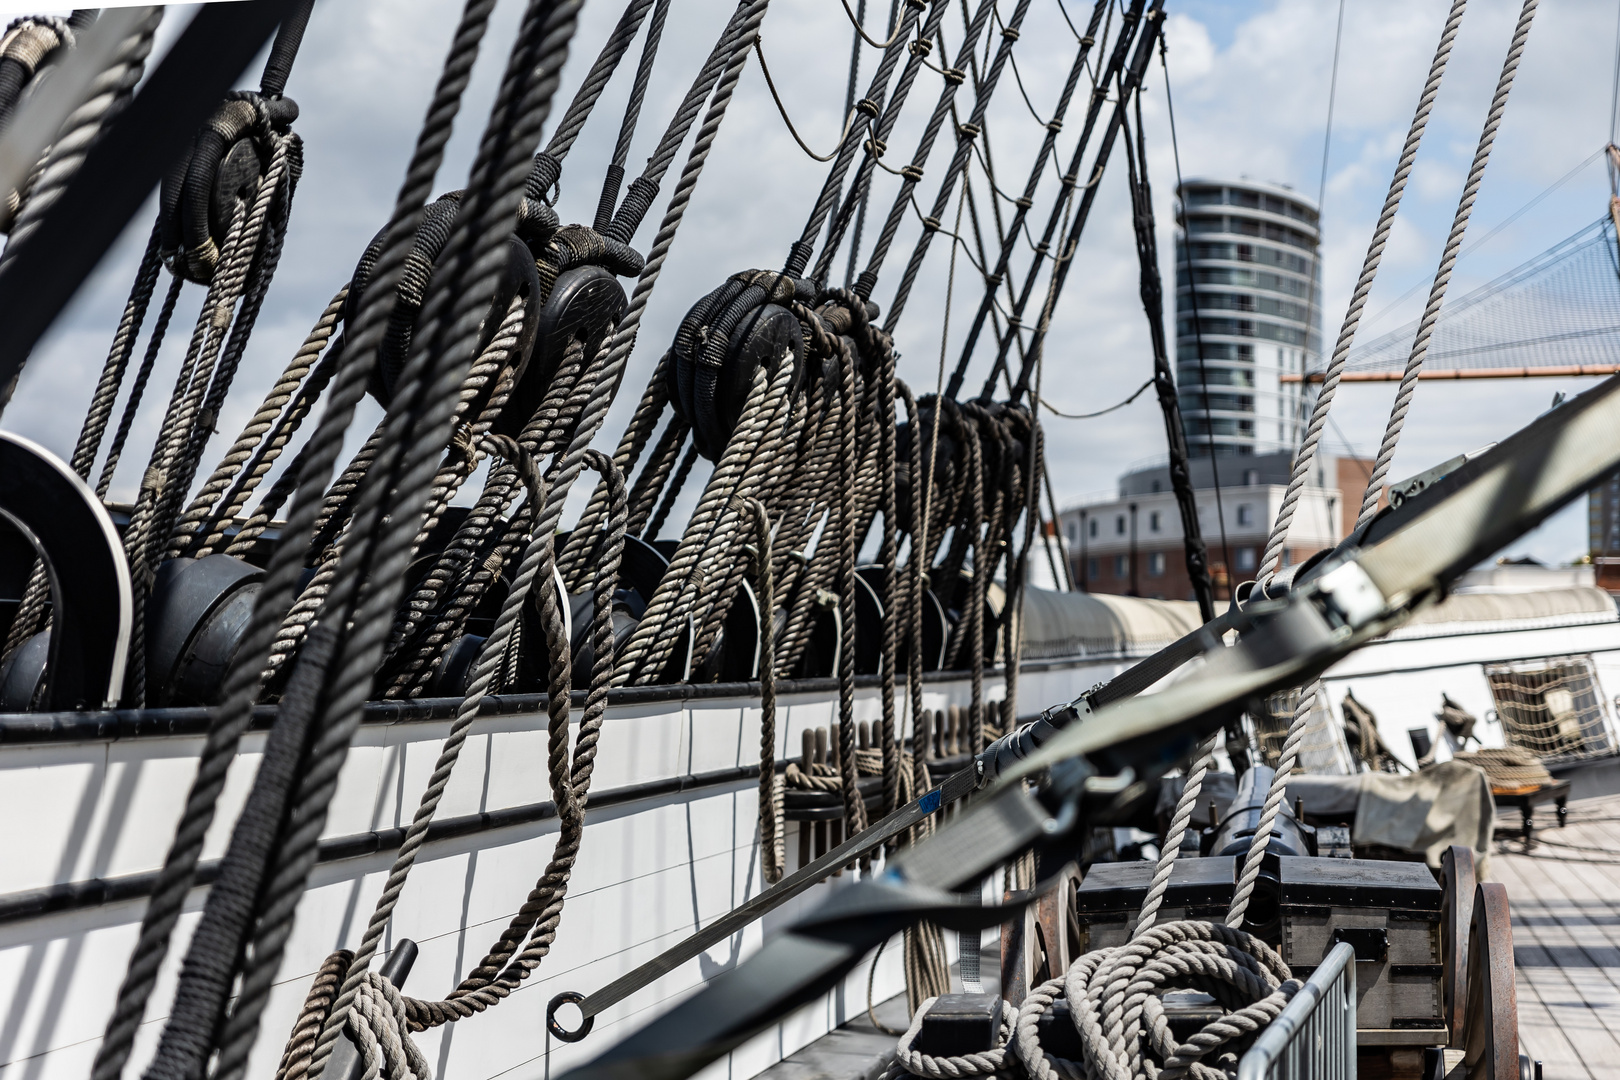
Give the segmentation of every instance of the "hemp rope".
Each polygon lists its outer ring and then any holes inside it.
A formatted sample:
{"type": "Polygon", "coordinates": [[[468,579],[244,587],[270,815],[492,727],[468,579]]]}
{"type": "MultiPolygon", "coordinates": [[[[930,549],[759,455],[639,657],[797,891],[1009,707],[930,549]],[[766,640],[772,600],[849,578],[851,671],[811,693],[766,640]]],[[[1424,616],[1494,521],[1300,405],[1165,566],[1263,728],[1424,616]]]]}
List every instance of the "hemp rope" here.
{"type": "MultiPolygon", "coordinates": [[[[348,334],[349,344],[329,394],[324,414],[300,459],[296,495],[280,542],[272,555],[247,633],[225,681],[184,809],[143,918],[140,933],[93,1066],[92,1080],[114,1080],[122,1074],[191,882],[227,771],[251,718],[271,640],[293,596],[302,565],[304,547],[354,409],[362,394],[392,306],[392,295],[438,166],[495,0],[467,0],[390,219],[386,242],[372,270],[372,289],[348,334]]],[[[165,305],[98,490],[104,493],[146,375],[183,279],[175,275],[165,305]]]]}
{"type": "Polygon", "coordinates": [[[1443,77],[1468,0],[1453,0],[1379,217],[1330,360],[1326,368],[1301,445],[1296,452],[1292,474],[1261,559],[1258,578],[1264,580],[1277,570],[1297,505],[1328,419],[1329,412],[1368,296],[1374,283],[1396,214],[1443,77]]]}
{"type": "Polygon", "coordinates": [[[1524,0],[1457,209],[1392,408],[1375,463],[1366,486],[1356,525],[1363,526],[1377,513],[1381,492],[1409,411],[1436,322],[1509,96],[1539,0],[1524,0]]]}

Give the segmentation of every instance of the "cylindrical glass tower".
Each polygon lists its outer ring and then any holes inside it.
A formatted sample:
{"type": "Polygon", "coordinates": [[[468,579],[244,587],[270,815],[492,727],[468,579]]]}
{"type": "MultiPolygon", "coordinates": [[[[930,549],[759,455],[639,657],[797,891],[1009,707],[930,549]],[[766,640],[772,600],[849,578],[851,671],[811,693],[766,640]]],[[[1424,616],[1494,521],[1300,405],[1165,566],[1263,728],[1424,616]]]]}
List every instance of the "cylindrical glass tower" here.
{"type": "Polygon", "coordinates": [[[1189,447],[1194,456],[1250,455],[1292,450],[1301,437],[1316,384],[1280,381],[1283,374],[1316,370],[1321,352],[1318,208],[1290,189],[1263,182],[1191,179],[1180,188],[1189,236],[1178,236],[1176,255],[1176,359],[1180,406],[1189,447]]]}

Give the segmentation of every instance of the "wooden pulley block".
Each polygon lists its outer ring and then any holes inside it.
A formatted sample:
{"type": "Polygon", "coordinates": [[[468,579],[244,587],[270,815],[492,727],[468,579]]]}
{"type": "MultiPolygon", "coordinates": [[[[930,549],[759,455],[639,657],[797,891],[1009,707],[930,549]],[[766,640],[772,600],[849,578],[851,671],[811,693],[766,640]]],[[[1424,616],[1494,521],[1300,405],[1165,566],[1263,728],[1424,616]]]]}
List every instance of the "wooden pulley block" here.
{"type": "Polygon", "coordinates": [[[206,285],[212,278],[227,233],[241,208],[253,200],[270,164],[273,134],[285,134],[300,112],[294,100],[282,96],[266,97],[250,92],[235,92],[222,102],[194,139],[188,153],[163,180],[160,195],[160,245],[170,269],[192,281],[206,285]]]}
{"type": "MultiPolygon", "coordinates": [[[[532,348],[523,352],[524,361],[517,371],[517,386],[491,429],[494,433],[516,437],[540,407],[571,344],[581,344],[587,357],[597,352],[626,309],[628,302],[623,287],[610,271],[598,265],[583,265],[564,270],[558,275],[543,305],[536,305],[532,348]]],[[[540,279],[535,278],[536,296],[540,279]]]]}
{"type": "Polygon", "coordinates": [[[705,458],[717,461],[736,428],[759,370],[775,374],[785,361],[801,372],[805,346],[799,319],[784,305],[796,299],[806,303],[814,296],[812,285],[773,272],[747,271],[733,277],[690,308],[675,337],[667,376],[670,401],[678,416],[692,426],[694,443],[705,458]]]}
{"type": "MultiPolygon", "coordinates": [[[[426,206],[395,288],[395,303],[367,389],[385,407],[390,406],[413,341],[416,322],[424,303],[436,261],[449,240],[459,208],[461,193],[452,191],[426,206]]],[[[541,305],[531,301],[541,293],[531,250],[515,236],[508,238],[506,262],[480,326],[474,349],[474,357],[483,351],[494,338],[515,297],[529,297],[518,339],[507,362],[521,371],[528,361],[538,331],[541,305]]],[[[355,268],[343,311],[344,327],[352,327],[359,316],[372,272],[386,239],[386,229],[375,235],[355,268]]],[[[480,399],[468,404],[475,415],[499,381],[491,378],[480,399]]]]}

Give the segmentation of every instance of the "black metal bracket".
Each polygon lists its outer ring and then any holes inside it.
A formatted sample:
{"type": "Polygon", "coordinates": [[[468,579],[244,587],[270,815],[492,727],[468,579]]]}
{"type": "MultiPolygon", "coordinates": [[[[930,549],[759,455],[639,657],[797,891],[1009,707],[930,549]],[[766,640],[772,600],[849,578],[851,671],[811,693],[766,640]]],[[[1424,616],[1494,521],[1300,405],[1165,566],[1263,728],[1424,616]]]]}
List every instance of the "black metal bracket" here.
{"type": "Polygon", "coordinates": [[[117,531],[99,499],[65,463],[34,442],[0,431],[0,514],[21,532],[39,554],[50,576],[54,624],[49,637],[44,708],[65,711],[116,705],[121,693],[131,632],[132,602],[130,577],[117,531]]]}

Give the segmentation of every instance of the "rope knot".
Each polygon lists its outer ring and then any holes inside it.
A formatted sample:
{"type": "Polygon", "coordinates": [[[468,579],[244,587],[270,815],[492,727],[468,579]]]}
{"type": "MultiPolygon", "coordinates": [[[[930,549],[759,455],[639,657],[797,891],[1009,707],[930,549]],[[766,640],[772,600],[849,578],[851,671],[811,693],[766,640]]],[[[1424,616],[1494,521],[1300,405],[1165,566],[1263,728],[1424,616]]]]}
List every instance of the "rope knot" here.
{"type": "Polygon", "coordinates": [[[1003,27],[1001,31],[1001,36],[1009,42],[1016,42],[1020,36],[1020,30],[1016,27],[1003,27]]]}
{"type": "Polygon", "coordinates": [[[452,433],[447,451],[457,455],[464,461],[472,461],[477,453],[477,442],[469,426],[463,424],[452,433]]]}
{"type": "Polygon", "coordinates": [[[907,165],[900,170],[900,174],[904,179],[914,182],[912,183],[920,182],[923,177],[923,168],[913,165],[907,165]]]}
{"type": "Polygon", "coordinates": [[[981,129],[980,125],[973,123],[958,124],[958,133],[959,137],[970,141],[975,138],[981,133],[981,129]]]}
{"type": "Polygon", "coordinates": [[[881,158],[887,150],[886,141],[873,137],[865,141],[865,148],[874,158],[881,158]]]}
{"type": "Polygon", "coordinates": [[[881,111],[879,105],[869,98],[864,97],[855,104],[855,110],[873,119],[878,117],[881,111]]]}
{"type": "Polygon", "coordinates": [[[432,1072],[427,1060],[410,1036],[411,1027],[406,1004],[398,989],[379,972],[367,972],[350,1007],[345,1026],[351,1034],[364,1064],[364,1075],[368,1077],[384,1077],[388,1080],[432,1080],[432,1072]]]}
{"type": "Polygon", "coordinates": [[[925,58],[931,54],[932,50],[932,41],[925,38],[920,38],[911,42],[908,46],[908,51],[912,56],[920,58],[925,58]]]}
{"type": "Polygon", "coordinates": [[[965,81],[966,75],[964,70],[956,68],[946,68],[942,70],[942,75],[947,82],[954,86],[959,85],[965,81]]]}

